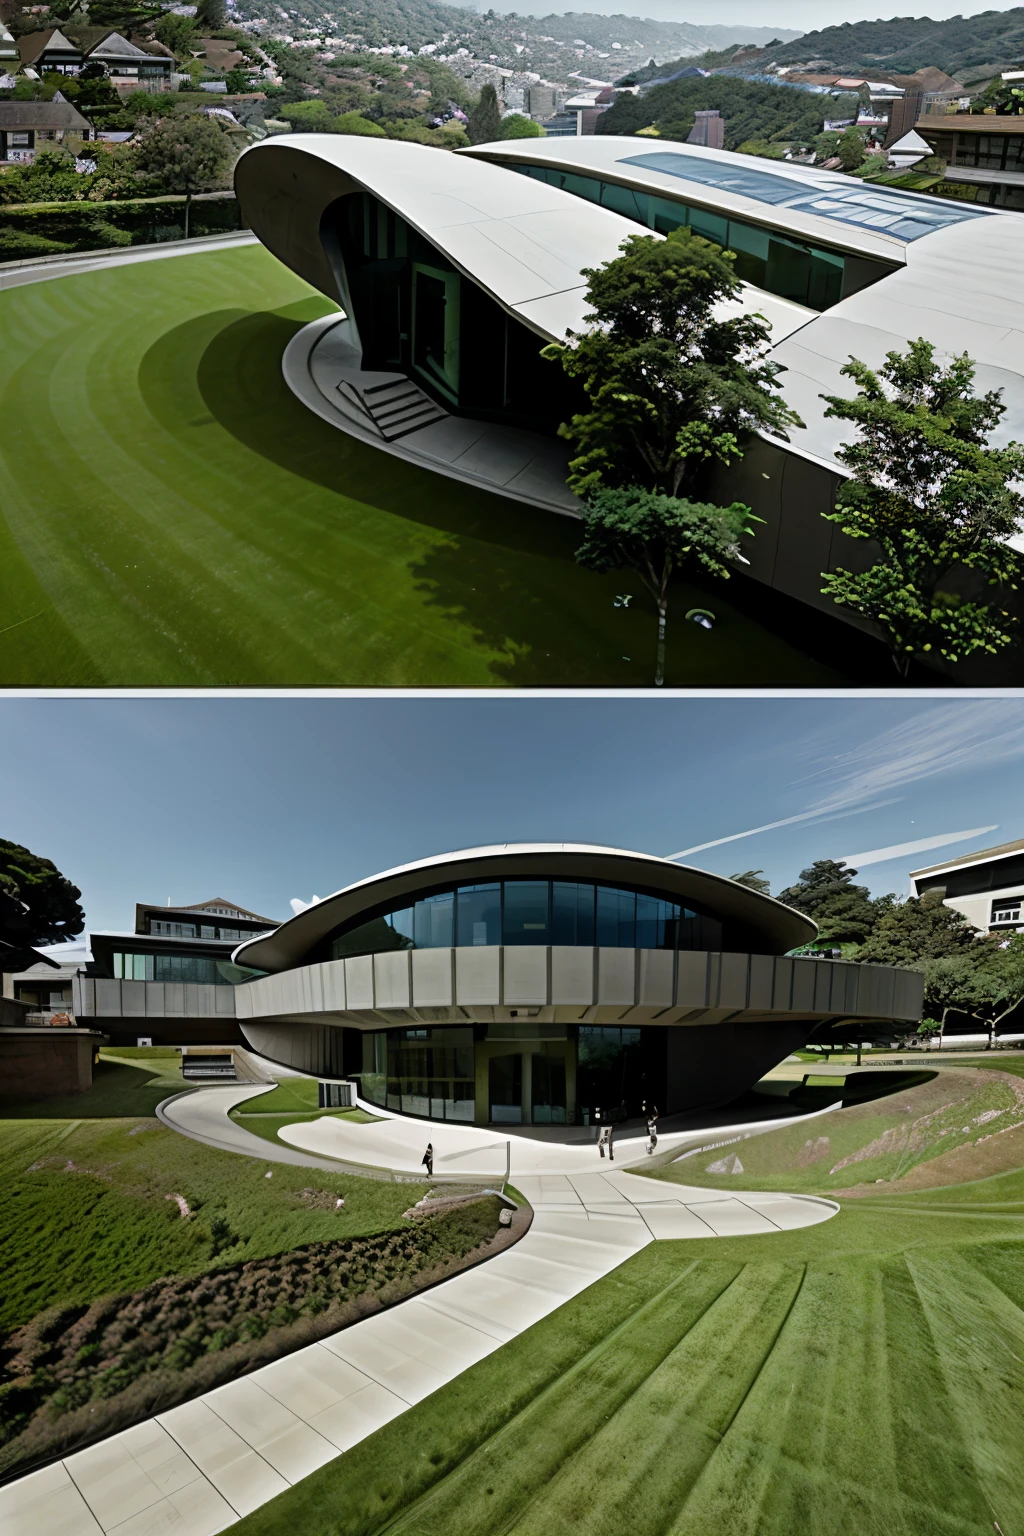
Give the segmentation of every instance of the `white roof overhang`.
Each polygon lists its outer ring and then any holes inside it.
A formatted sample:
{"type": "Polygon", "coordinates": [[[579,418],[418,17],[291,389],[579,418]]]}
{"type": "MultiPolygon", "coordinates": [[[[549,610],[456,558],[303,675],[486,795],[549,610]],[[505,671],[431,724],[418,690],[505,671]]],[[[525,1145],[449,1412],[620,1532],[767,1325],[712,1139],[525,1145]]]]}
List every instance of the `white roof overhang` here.
{"type": "Polygon", "coordinates": [[[490,879],[536,878],[595,881],[604,884],[619,882],[650,889],[684,904],[688,901],[757,930],[768,952],[781,952],[809,942],[818,932],[812,920],[777,901],[726,878],[651,855],[593,845],[535,843],[498,845],[462,850],[407,864],[355,883],[311,905],[271,933],[245,942],[232,953],[236,963],[274,972],[299,966],[317,943],[341,925],[392,901],[396,904],[441,886],[490,879]]]}
{"type": "MultiPolygon", "coordinates": [[[[449,258],[454,266],[545,339],[562,340],[567,330],[580,330],[587,317],[583,268],[597,266],[617,256],[624,239],[638,232],[635,221],[524,176],[470,157],[412,143],[341,135],[303,134],[275,136],[250,147],[239,159],[234,179],[246,221],[262,243],[321,292],[336,300],[339,291],[319,236],[324,209],[343,194],[364,188],[389,207],[449,258]]],[[[742,300],[723,308],[723,313],[761,312],[770,324],[775,341],[805,324],[814,312],[744,284],[742,300]]]]}

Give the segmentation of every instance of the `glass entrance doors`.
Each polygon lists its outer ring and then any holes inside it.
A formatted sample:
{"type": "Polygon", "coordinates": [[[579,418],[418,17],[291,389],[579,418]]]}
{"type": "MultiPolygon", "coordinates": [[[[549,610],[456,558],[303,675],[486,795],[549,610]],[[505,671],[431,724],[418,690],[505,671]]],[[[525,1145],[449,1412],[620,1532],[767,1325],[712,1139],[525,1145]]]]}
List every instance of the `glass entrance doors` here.
{"type": "Polygon", "coordinates": [[[431,267],[417,262],[413,266],[413,361],[415,369],[433,386],[457,403],[459,390],[459,300],[460,278],[458,273],[431,267]]]}
{"type": "Polygon", "coordinates": [[[520,1053],[499,1055],[491,1058],[488,1065],[490,1116],[491,1123],[522,1124],[522,1076],[523,1058],[520,1053]]]}
{"type": "Polygon", "coordinates": [[[534,1053],[531,1058],[532,1116],[533,1124],[566,1124],[566,1075],[564,1054],[552,1055],[534,1053]]]}

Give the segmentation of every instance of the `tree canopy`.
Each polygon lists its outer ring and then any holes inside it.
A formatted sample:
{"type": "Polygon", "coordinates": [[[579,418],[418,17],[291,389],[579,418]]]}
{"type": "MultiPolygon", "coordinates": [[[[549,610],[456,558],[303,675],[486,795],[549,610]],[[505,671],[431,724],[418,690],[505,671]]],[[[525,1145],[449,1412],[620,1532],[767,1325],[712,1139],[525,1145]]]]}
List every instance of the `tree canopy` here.
{"type": "Polygon", "coordinates": [[[644,234],[626,237],[621,255],[594,269],[586,269],[589,328],[543,350],[546,357],[559,360],[568,375],[578,380],[591,401],[590,411],[576,415],[559,430],[575,447],[568,484],[583,497],[602,487],[634,485],[673,496],[698,494],[705,471],[716,462],[727,463],[742,454],[741,439],[758,427],[785,439],[786,428],[799,420],[779,394],[780,367],[766,358],[770,332],[765,319],[751,313],[720,319],[720,306],[740,292],[732,254],[683,227],[662,240],[644,234]]]}
{"type": "Polygon", "coordinates": [[[545,131],[542,126],[531,118],[518,113],[508,113],[501,121],[499,132],[499,140],[510,140],[532,138],[545,136],[545,131]]]}
{"type": "Polygon", "coordinates": [[[51,944],[80,935],[85,925],[85,917],[79,902],[81,891],[60,872],[52,861],[31,852],[21,845],[0,838],[0,895],[7,898],[0,906],[0,938],[7,930],[15,939],[31,944],[51,944]]]}
{"type": "Polygon", "coordinates": [[[1003,604],[1007,592],[1018,588],[1022,561],[1007,541],[1018,532],[1024,512],[1024,447],[1014,442],[997,449],[988,442],[1005,413],[1000,390],[974,394],[974,364],[965,353],[942,366],[931,343],[920,337],[903,353],[891,351],[879,371],[852,357],[841,371],[857,385],[857,397],[824,396],[827,416],[853,423],[858,434],[835,454],[853,474],[838,491],[836,511],[824,515],[852,538],[873,541],[879,556],[869,568],[856,574],[842,568],[823,574],[825,594],[880,626],[901,675],[906,676],[912,659],[937,655],[955,663],[978,652],[994,654],[1014,638],[1015,622],[1003,604]],[[965,595],[965,575],[979,595],[965,595]]]}
{"type": "Polygon", "coordinates": [[[204,115],[164,117],[139,133],[135,156],[139,168],[159,176],[168,189],[189,194],[222,186],[235,156],[235,147],[213,120],[204,115]]]}
{"type": "Polygon", "coordinates": [[[857,871],[847,867],[844,861],[823,859],[802,870],[798,882],[778,893],[777,900],[804,913],[819,925],[819,942],[850,943],[862,944],[868,937],[891,898],[872,899],[868,886],[853,884],[857,871]]]}
{"type": "Polygon", "coordinates": [[[494,142],[501,137],[502,116],[494,86],[486,83],[481,90],[479,101],[469,114],[467,132],[472,145],[494,142]]]}
{"type": "Polygon", "coordinates": [[[941,894],[926,893],[921,897],[890,904],[878,917],[866,941],[857,953],[856,960],[900,967],[905,966],[919,968],[923,961],[962,955],[977,944],[978,937],[973,927],[959,911],[944,904],[941,894]]]}
{"type": "Polygon", "coordinates": [[[771,895],[770,883],[765,877],[762,869],[733,874],[729,878],[735,882],[743,885],[759,893],[767,896],[771,895]]]}

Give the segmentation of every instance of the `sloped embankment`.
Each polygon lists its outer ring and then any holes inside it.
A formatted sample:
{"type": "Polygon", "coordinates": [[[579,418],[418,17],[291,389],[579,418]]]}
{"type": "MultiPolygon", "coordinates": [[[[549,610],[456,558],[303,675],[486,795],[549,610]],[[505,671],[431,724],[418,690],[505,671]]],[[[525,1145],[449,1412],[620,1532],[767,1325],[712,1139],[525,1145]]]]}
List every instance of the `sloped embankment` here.
{"type": "Polygon", "coordinates": [[[895,1185],[902,1189],[926,1188],[977,1180],[1024,1166],[1024,1080],[1012,1074],[988,1069],[942,1069],[929,1081],[865,1103],[833,1111],[817,1120],[783,1127],[711,1150],[685,1156],[660,1168],[635,1170],[668,1182],[718,1188],[746,1187],[845,1194],[879,1193],[895,1185]]]}

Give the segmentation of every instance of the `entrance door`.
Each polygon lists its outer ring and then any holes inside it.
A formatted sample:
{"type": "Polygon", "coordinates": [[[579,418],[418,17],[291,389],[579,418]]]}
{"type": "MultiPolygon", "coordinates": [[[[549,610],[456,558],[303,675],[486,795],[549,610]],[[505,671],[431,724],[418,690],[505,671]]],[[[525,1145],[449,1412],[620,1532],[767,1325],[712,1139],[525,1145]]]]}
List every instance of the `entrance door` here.
{"type": "Polygon", "coordinates": [[[489,1062],[489,1086],[490,1120],[494,1123],[519,1124],[522,1120],[522,1067],[523,1059],[520,1053],[492,1057],[489,1062]]]}
{"type": "Polygon", "coordinates": [[[566,1077],[564,1056],[533,1054],[531,1060],[532,1104],[532,1116],[534,1124],[566,1124],[566,1077]]]}
{"type": "Polygon", "coordinates": [[[413,361],[417,372],[454,402],[458,398],[459,382],[459,275],[415,263],[413,269],[413,361]]]}

